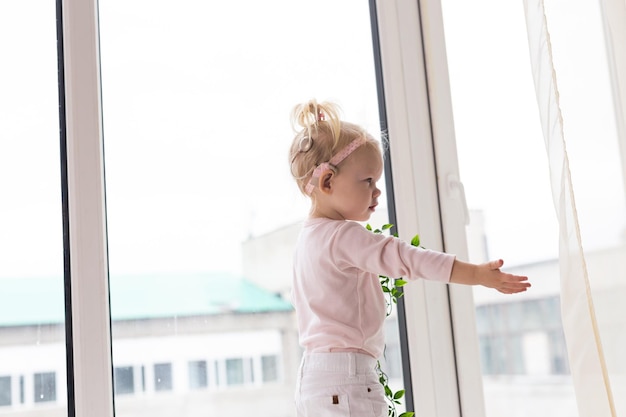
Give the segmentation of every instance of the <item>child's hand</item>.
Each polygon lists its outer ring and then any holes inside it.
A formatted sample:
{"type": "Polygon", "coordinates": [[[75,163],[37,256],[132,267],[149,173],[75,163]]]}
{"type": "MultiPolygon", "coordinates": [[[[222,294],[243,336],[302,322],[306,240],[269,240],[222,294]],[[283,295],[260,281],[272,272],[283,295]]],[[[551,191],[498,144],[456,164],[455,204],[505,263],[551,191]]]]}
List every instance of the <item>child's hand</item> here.
{"type": "Polygon", "coordinates": [[[477,265],[455,260],[451,273],[450,282],[455,283],[469,285],[481,285],[486,287],[493,288],[504,294],[512,294],[526,291],[531,285],[527,282],[528,278],[526,276],[522,276],[501,272],[500,269],[503,264],[503,260],[497,260],[477,265]]]}
{"type": "Polygon", "coordinates": [[[528,281],[528,277],[501,272],[500,269],[503,264],[503,260],[500,259],[479,265],[478,264],[479,284],[489,288],[493,288],[504,294],[512,294],[526,291],[531,285],[528,281]]]}

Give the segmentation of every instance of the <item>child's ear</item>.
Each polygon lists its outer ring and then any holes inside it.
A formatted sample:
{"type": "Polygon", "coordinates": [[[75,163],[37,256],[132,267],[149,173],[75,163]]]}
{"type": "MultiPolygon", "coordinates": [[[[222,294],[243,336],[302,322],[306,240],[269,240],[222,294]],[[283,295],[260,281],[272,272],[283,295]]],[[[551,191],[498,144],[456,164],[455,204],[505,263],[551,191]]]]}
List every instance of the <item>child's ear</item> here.
{"type": "Polygon", "coordinates": [[[319,178],[319,182],[318,186],[320,191],[324,193],[329,194],[332,192],[332,180],[335,173],[332,169],[328,169],[324,171],[323,171],[319,178]]]}

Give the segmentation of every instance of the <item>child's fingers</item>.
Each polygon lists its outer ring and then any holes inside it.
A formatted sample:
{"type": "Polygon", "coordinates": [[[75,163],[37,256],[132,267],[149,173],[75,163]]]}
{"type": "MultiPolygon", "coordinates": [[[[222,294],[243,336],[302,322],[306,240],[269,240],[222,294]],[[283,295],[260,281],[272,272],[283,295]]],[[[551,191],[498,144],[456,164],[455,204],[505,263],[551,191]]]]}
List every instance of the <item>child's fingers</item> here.
{"type": "Polygon", "coordinates": [[[523,276],[511,275],[510,276],[509,282],[511,282],[529,285],[530,287],[530,283],[528,282],[528,278],[527,276],[523,276]]]}
{"type": "Polygon", "coordinates": [[[493,270],[497,270],[502,267],[503,263],[503,260],[501,259],[497,259],[499,260],[495,260],[488,262],[488,265],[489,269],[493,270]]]}
{"type": "Polygon", "coordinates": [[[502,282],[500,288],[501,292],[509,293],[513,293],[524,292],[532,285],[527,281],[527,277],[511,275],[511,276],[507,277],[508,279],[502,282]]]}

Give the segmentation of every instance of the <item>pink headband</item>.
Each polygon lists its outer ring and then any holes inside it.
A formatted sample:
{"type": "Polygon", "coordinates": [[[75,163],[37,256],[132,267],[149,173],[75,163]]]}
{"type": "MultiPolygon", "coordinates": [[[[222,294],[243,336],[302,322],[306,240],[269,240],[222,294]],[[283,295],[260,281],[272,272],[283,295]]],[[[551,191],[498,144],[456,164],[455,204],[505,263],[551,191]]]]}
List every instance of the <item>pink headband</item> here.
{"type": "Polygon", "coordinates": [[[312,177],[309,183],[306,185],[305,190],[308,195],[311,194],[316,184],[319,180],[320,175],[324,170],[329,169],[335,170],[337,165],[341,162],[353,152],[360,146],[366,142],[366,137],[360,137],[355,139],[330,159],[330,161],[319,164],[312,173],[312,177]]]}

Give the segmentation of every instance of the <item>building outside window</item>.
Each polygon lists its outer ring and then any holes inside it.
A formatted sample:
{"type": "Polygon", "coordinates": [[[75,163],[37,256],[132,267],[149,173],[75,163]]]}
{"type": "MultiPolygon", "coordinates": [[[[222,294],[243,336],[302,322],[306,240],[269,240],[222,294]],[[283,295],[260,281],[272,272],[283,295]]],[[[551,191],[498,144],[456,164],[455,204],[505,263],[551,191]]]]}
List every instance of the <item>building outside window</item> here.
{"type": "Polygon", "coordinates": [[[0,406],[7,406],[11,405],[12,401],[12,395],[11,382],[12,380],[10,376],[0,376],[0,406]]]}
{"type": "Polygon", "coordinates": [[[114,374],[114,390],[115,394],[131,394],[135,392],[134,383],[134,368],[131,366],[124,367],[115,367],[114,374]]]}
{"type": "Polygon", "coordinates": [[[263,382],[274,382],[278,380],[278,361],[276,355],[270,356],[261,356],[261,363],[263,379],[263,382]]]}
{"type": "Polygon", "coordinates": [[[190,389],[197,389],[206,388],[208,384],[207,362],[203,360],[193,361],[188,362],[189,381],[189,385],[190,389]]]}
{"type": "Polygon", "coordinates": [[[34,374],[34,403],[48,402],[56,401],[56,374],[53,372],[47,372],[43,373],[38,373],[34,374]]]}
{"type": "Polygon", "coordinates": [[[226,372],[226,381],[227,385],[240,385],[244,384],[244,363],[242,358],[233,358],[225,360],[226,372]]]}
{"type": "Polygon", "coordinates": [[[155,391],[171,391],[173,387],[172,372],[172,363],[164,363],[160,364],[154,364],[154,383],[155,391]]]}

